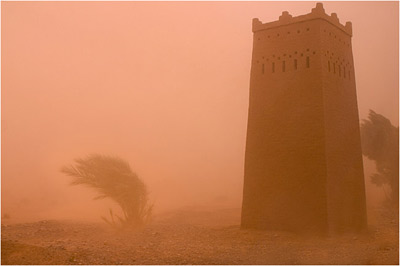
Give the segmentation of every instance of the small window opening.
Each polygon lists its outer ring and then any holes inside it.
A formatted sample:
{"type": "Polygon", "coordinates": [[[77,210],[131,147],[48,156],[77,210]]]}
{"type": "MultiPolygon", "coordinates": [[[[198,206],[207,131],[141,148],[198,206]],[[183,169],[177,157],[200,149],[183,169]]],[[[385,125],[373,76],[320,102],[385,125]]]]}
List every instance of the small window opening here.
{"type": "Polygon", "coordinates": [[[297,59],[294,59],[294,69],[297,70],[297,59]]]}

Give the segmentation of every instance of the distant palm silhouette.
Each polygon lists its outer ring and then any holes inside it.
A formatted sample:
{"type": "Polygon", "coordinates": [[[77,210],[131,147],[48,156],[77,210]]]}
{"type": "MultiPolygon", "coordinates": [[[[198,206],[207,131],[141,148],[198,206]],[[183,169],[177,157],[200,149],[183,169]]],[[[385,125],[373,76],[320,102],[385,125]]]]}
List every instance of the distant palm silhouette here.
{"type": "Polygon", "coordinates": [[[75,178],[70,185],[86,185],[97,190],[99,194],[95,199],[109,198],[115,201],[121,208],[123,213],[123,217],[115,215],[118,219],[119,223],[115,221],[112,210],[110,209],[111,221],[103,217],[101,218],[114,227],[120,225],[123,227],[135,227],[145,224],[150,219],[153,206],[148,203],[147,190],[146,186],[130,168],[129,163],[117,157],[106,156],[95,154],[86,157],[85,159],[75,159],[75,165],[65,166],[60,170],[67,175],[75,178]]]}
{"type": "Polygon", "coordinates": [[[390,199],[398,206],[399,194],[399,128],[392,125],[389,119],[371,110],[367,120],[363,120],[361,127],[361,137],[363,154],[370,159],[375,161],[377,172],[371,176],[371,181],[378,186],[388,184],[391,189],[390,199]]]}

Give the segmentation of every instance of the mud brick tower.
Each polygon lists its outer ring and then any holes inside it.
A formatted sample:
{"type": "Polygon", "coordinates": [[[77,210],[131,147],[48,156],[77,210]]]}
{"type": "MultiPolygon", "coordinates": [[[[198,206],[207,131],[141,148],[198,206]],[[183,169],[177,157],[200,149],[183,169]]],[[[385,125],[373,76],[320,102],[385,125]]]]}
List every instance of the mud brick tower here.
{"type": "Polygon", "coordinates": [[[253,19],[253,28],[254,37],[251,72],[248,123],[246,146],[244,186],[241,227],[248,228],[326,233],[355,232],[366,230],[367,225],[364,180],[355,79],[351,40],[352,34],[352,25],[348,21],[343,27],[335,13],[327,16],[322,4],[318,3],[311,13],[293,18],[288,12],[283,12],[278,21],[263,24],[257,19],[253,19]]]}

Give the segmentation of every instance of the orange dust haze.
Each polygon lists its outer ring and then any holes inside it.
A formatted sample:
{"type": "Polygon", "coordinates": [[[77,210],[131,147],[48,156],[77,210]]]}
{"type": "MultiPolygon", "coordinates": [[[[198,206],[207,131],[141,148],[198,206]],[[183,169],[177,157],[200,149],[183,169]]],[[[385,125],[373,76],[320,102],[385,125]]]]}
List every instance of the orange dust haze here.
{"type": "MultiPolygon", "coordinates": [[[[71,164],[73,160],[94,153],[119,156],[130,162],[131,167],[147,185],[156,212],[194,205],[241,207],[252,44],[251,20],[256,17],[265,22],[277,20],[282,11],[288,10],[293,16],[309,13],[316,3],[310,2],[1,2],[2,146],[2,212],[17,220],[28,220],[62,218],[96,219],[114,205],[108,200],[93,201],[95,192],[85,187],[69,186],[70,178],[59,171],[62,166],[71,164]]],[[[370,108],[388,118],[398,127],[399,52],[398,2],[325,2],[324,7],[327,13],[337,12],[341,23],[353,22],[353,48],[360,119],[366,119],[370,108]]],[[[364,160],[368,205],[384,198],[382,190],[370,184],[369,177],[375,170],[373,162],[364,160]]]]}

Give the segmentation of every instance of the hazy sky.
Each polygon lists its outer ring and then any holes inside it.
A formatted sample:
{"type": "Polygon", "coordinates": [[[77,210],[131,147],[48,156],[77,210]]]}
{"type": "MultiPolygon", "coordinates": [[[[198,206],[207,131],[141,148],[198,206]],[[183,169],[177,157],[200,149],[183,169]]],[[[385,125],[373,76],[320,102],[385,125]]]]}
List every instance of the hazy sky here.
{"type": "MultiPolygon", "coordinates": [[[[132,167],[147,184],[157,211],[193,204],[217,204],[240,207],[241,203],[252,41],[252,18],[257,17],[264,23],[276,20],[285,9],[295,16],[310,13],[316,2],[1,2],[1,60],[2,162],[2,211],[16,217],[97,216],[106,209],[104,202],[92,202],[94,193],[85,188],[67,186],[70,179],[59,172],[61,166],[71,163],[73,159],[92,153],[100,153],[120,156],[130,162],[132,167]]],[[[398,127],[399,49],[399,29],[398,2],[323,2],[326,13],[337,13],[341,23],[353,22],[353,49],[360,118],[366,118],[370,108],[382,114],[398,127]]]]}

